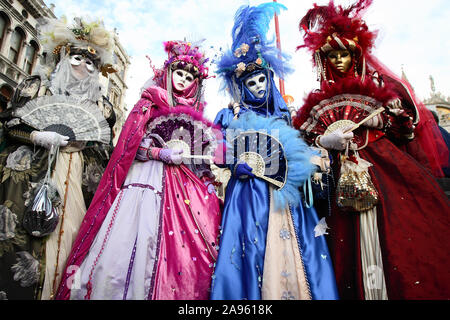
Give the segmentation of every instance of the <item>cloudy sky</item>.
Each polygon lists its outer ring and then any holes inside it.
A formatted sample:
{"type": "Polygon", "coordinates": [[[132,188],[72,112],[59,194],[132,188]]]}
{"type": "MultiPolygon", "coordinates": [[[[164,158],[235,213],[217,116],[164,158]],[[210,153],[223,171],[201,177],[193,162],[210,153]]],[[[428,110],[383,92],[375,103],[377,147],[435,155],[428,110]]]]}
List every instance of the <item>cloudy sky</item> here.
{"type": "MultiPolygon", "coordinates": [[[[161,66],[166,57],[162,45],[162,41],[180,39],[206,39],[203,46],[211,57],[220,48],[228,48],[231,42],[231,30],[235,12],[242,5],[256,5],[268,1],[260,0],[131,0],[45,0],[46,5],[55,4],[55,13],[57,17],[65,15],[69,18],[79,15],[102,19],[109,30],[116,28],[121,42],[130,56],[131,63],[126,81],[129,88],[126,93],[126,108],[131,109],[138,99],[141,86],[152,74],[146,55],[150,56],[156,66],[161,66]]],[[[429,76],[433,75],[437,91],[450,96],[450,64],[448,55],[450,51],[450,42],[448,20],[450,16],[450,0],[374,0],[374,3],[365,15],[365,19],[371,29],[380,30],[374,53],[381,61],[399,75],[403,68],[409,80],[414,87],[418,96],[423,99],[429,97],[431,91],[429,76]]],[[[282,50],[291,56],[291,63],[296,71],[285,80],[286,92],[294,97],[296,106],[300,106],[305,93],[317,87],[316,76],[312,70],[311,57],[304,50],[296,51],[295,47],[302,43],[298,25],[300,19],[314,3],[326,4],[329,0],[278,0],[288,8],[279,16],[282,50]]],[[[228,97],[219,91],[220,83],[215,79],[209,79],[206,85],[207,117],[213,119],[216,113],[228,104],[228,97]]],[[[348,4],[353,2],[348,0],[334,0],[338,4],[348,4]]]]}

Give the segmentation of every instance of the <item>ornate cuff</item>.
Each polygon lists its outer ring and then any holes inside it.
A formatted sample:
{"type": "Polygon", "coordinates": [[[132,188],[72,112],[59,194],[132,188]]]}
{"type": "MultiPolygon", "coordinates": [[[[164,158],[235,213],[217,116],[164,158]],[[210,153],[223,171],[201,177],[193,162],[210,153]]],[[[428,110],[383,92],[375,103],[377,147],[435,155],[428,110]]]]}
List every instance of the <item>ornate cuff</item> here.
{"type": "Polygon", "coordinates": [[[149,149],[148,147],[147,153],[149,160],[160,160],[159,153],[161,150],[161,148],[154,147],[150,147],[149,149]]]}
{"type": "Polygon", "coordinates": [[[314,144],[319,148],[327,150],[325,149],[327,148],[325,148],[321,145],[320,144],[320,138],[324,135],[319,135],[319,137],[318,135],[314,141],[314,144]]]}
{"type": "Polygon", "coordinates": [[[25,131],[19,130],[11,130],[7,131],[7,133],[10,137],[17,140],[17,141],[30,144],[30,143],[34,144],[33,139],[32,141],[31,133],[25,131]]]}

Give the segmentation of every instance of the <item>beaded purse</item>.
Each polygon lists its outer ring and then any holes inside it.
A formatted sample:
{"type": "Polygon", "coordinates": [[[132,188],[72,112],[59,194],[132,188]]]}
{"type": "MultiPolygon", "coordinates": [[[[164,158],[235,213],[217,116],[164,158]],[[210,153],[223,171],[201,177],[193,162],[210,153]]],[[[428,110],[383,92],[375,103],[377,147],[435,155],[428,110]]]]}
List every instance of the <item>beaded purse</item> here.
{"type": "Polygon", "coordinates": [[[364,159],[360,158],[356,150],[354,156],[348,156],[348,147],[344,155],[341,155],[341,172],[337,183],[336,196],[338,206],[345,211],[355,211],[360,212],[369,210],[376,206],[379,198],[378,193],[371,179],[368,169],[372,164],[364,159]]]}

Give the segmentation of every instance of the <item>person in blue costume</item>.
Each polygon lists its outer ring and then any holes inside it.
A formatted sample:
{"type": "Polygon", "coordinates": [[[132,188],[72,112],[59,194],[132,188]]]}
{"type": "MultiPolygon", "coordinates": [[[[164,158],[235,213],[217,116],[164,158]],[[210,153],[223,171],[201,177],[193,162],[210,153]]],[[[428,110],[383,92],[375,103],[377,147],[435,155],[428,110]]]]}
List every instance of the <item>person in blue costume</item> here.
{"type": "Polygon", "coordinates": [[[218,256],[212,281],[211,300],[241,300],[319,299],[332,300],[338,298],[333,268],[325,238],[326,224],[319,220],[314,208],[305,204],[298,188],[311,177],[315,169],[310,160],[314,154],[291,126],[290,112],[275,84],[274,75],[281,77],[290,70],[285,63],[286,58],[266,38],[271,18],[285,7],[277,3],[265,3],[255,7],[243,6],[237,11],[232,32],[233,43],[231,49],[223,54],[217,62],[218,71],[234,101],[229,107],[220,111],[214,122],[221,126],[227,145],[227,165],[232,174],[226,189],[218,256]],[[269,138],[280,143],[282,152],[278,158],[282,174],[274,177],[281,185],[262,178],[251,165],[251,161],[245,161],[237,155],[230,165],[229,149],[234,147],[229,135],[231,129],[247,132],[265,132],[270,135],[277,132],[277,139],[269,138]]]}

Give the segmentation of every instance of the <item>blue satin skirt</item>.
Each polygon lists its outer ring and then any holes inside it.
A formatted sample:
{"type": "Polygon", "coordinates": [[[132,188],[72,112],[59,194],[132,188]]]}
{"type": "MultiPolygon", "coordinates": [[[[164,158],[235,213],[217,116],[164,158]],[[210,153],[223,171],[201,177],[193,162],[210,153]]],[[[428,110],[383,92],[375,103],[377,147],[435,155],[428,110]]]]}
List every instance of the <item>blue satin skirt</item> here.
{"type": "MultiPolygon", "coordinates": [[[[228,184],[225,199],[224,211],[222,217],[221,236],[219,253],[212,282],[211,300],[261,300],[261,289],[263,278],[264,262],[270,207],[269,188],[267,183],[259,179],[240,180],[232,177],[228,184]]],[[[303,208],[301,201],[298,206],[291,209],[293,222],[310,288],[312,299],[334,300],[338,298],[336,283],[332,263],[324,236],[315,237],[314,229],[319,220],[315,208],[303,208]]]]}

